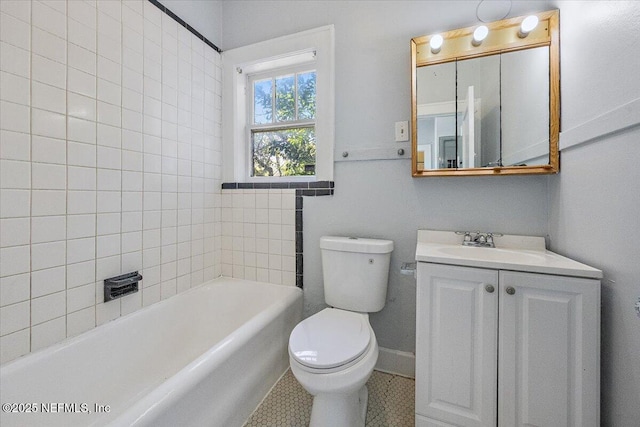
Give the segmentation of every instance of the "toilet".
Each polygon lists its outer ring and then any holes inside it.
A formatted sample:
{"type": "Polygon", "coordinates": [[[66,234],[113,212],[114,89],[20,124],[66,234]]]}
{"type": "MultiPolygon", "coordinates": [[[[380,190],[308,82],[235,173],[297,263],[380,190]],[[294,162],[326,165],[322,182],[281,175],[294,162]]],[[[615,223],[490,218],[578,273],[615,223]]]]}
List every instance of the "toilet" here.
{"type": "Polygon", "coordinates": [[[347,427],[364,426],[366,414],[368,394],[366,383],[372,373],[378,357],[378,346],[374,332],[370,326],[368,313],[380,311],[385,305],[390,258],[393,247],[393,241],[361,238],[327,236],[320,238],[325,300],[329,307],[309,317],[298,324],[291,333],[289,341],[290,364],[292,372],[300,384],[314,397],[310,423],[310,427],[347,427]]]}

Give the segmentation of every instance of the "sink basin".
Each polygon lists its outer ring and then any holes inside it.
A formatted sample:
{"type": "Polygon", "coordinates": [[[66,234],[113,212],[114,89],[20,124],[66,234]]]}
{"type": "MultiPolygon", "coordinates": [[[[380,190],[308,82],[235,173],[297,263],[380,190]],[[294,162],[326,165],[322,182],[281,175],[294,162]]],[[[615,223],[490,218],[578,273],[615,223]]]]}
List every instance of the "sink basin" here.
{"type": "Polygon", "coordinates": [[[544,262],[546,258],[545,253],[534,253],[530,251],[495,248],[469,247],[465,246],[441,246],[435,250],[443,255],[475,260],[522,264],[527,264],[544,262]]]}
{"type": "Polygon", "coordinates": [[[550,274],[595,278],[602,278],[602,271],[554,253],[546,249],[544,237],[535,236],[506,235],[494,238],[497,248],[476,247],[462,246],[463,238],[459,233],[448,231],[426,230],[419,230],[416,248],[416,261],[421,262],[460,266],[550,274]]]}

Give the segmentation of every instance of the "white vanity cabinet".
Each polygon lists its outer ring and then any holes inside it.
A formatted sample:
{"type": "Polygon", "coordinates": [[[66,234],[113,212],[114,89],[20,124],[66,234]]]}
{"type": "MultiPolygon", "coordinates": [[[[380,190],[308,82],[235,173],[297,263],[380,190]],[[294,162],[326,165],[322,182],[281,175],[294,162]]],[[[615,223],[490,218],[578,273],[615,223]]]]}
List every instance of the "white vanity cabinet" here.
{"type": "Polygon", "coordinates": [[[416,426],[599,426],[600,282],[597,278],[547,274],[424,262],[417,262],[416,426]]]}

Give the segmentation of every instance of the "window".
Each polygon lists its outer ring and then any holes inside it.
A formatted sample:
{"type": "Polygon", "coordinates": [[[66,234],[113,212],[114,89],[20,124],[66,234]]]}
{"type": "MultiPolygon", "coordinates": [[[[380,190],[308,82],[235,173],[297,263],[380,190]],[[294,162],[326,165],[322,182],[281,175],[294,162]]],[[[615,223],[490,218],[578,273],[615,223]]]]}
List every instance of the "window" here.
{"type": "Polygon", "coordinates": [[[316,116],[316,70],[308,68],[313,64],[307,64],[291,69],[281,69],[274,72],[256,74],[248,77],[249,82],[247,94],[250,98],[247,103],[250,109],[249,115],[248,138],[250,142],[250,175],[256,177],[315,176],[316,152],[315,120],[316,116]]]}
{"type": "Polygon", "coordinates": [[[319,181],[333,180],[334,112],[334,37],[333,26],[327,26],[223,52],[223,130],[223,182],[319,181]]]}

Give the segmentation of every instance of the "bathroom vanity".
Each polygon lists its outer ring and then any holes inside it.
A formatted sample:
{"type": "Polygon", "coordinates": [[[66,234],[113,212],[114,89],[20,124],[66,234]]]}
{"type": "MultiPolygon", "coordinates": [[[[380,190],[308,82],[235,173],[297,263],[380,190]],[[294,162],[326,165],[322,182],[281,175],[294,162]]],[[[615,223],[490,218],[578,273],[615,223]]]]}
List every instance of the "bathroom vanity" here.
{"type": "Polygon", "coordinates": [[[416,385],[416,426],[560,426],[600,426],[600,287],[601,271],[546,250],[544,237],[518,236],[494,236],[495,248],[463,246],[468,237],[452,232],[419,230],[416,250],[417,272],[416,385]]]}

